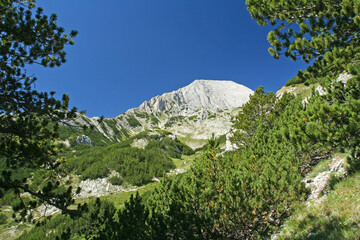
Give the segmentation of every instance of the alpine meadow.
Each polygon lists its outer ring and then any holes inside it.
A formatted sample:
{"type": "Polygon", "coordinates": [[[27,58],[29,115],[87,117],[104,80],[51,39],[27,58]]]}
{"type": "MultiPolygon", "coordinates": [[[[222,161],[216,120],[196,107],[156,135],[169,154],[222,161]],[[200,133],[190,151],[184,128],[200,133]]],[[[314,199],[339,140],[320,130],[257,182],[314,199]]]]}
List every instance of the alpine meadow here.
{"type": "Polygon", "coordinates": [[[246,0],[247,10],[257,24],[269,30],[267,40],[271,46],[268,51],[275,61],[284,57],[307,63],[307,69],[301,70],[275,93],[266,91],[262,85],[254,90],[232,81],[199,79],[177,90],[153,97],[136,108],[132,108],[114,118],[88,117],[86,113],[70,107],[68,94],[59,99],[54,92],[41,91],[36,88],[37,78],[32,72],[33,66],[62,69],[68,53],[76,42],[77,30],[67,31],[59,26],[56,14],[48,16],[35,0],[0,0],[0,239],[150,239],[360,239],[360,0],[246,0]]]}

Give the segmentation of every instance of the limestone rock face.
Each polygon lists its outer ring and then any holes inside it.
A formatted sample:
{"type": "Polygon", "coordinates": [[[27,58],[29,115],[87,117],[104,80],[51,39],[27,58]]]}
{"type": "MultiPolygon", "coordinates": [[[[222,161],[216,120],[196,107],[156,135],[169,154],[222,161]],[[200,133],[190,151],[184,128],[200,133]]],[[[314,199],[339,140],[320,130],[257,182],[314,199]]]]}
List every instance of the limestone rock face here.
{"type": "Polygon", "coordinates": [[[92,146],[94,146],[94,144],[90,138],[88,136],[84,135],[81,135],[77,137],[76,140],[76,144],[80,144],[81,143],[86,144],[92,146]]]}
{"type": "Polygon", "coordinates": [[[209,80],[196,80],[189,85],[172,92],[157,96],[148,101],[146,101],[137,108],[138,111],[150,113],[157,113],[165,111],[169,111],[173,115],[177,115],[188,116],[194,113],[196,110],[201,109],[211,112],[216,112],[220,110],[232,109],[240,107],[249,100],[250,95],[254,92],[252,90],[240,84],[231,81],[209,80]]]}

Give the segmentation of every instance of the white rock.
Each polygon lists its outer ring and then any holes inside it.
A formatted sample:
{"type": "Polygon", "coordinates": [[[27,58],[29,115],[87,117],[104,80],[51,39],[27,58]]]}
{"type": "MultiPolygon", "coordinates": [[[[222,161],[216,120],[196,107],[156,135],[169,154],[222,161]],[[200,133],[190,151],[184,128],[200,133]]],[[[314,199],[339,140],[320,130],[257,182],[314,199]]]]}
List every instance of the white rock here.
{"type": "Polygon", "coordinates": [[[316,176],[312,178],[307,177],[304,179],[305,185],[306,187],[311,189],[311,192],[308,198],[308,202],[314,201],[316,202],[320,202],[325,198],[319,198],[320,194],[322,193],[326,186],[330,177],[331,172],[332,173],[337,173],[342,176],[346,174],[346,172],[343,166],[345,159],[344,157],[334,157],[330,163],[329,164],[329,169],[320,173],[316,176]]]}
{"type": "Polygon", "coordinates": [[[340,81],[344,83],[344,84],[348,83],[346,82],[352,78],[352,75],[346,72],[343,73],[342,72],[336,80],[337,82],[341,82],[340,81]]]}
{"type": "Polygon", "coordinates": [[[135,139],[131,145],[131,147],[134,147],[143,149],[147,146],[148,142],[146,139],[135,139]]]}
{"type": "Polygon", "coordinates": [[[319,85],[320,86],[316,87],[315,92],[316,90],[319,94],[320,95],[325,95],[327,93],[323,87],[319,85]]]}
{"type": "Polygon", "coordinates": [[[226,138],[225,151],[233,151],[239,148],[236,144],[232,143],[230,139],[233,137],[233,133],[231,132],[230,132],[226,134],[226,138]]]}
{"type": "MultiPolygon", "coordinates": [[[[98,179],[92,180],[88,179],[80,182],[79,186],[81,189],[80,193],[75,196],[75,198],[99,197],[110,195],[121,192],[135,191],[136,190],[140,188],[135,187],[125,188],[122,186],[113,185],[107,181],[107,178],[100,178],[98,179]]],[[[114,175],[115,174],[111,174],[108,178],[114,175]]]]}
{"type": "Polygon", "coordinates": [[[50,216],[58,212],[59,212],[61,211],[57,208],[51,205],[47,205],[43,204],[39,206],[37,210],[40,212],[41,216],[50,216]]]}
{"type": "Polygon", "coordinates": [[[189,116],[198,109],[205,109],[215,113],[217,110],[234,109],[240,107],[249,100],[250,95],[254,93],[252,90],[244,86],[231,81],[207,80],[196,80],[189,85],[178,90],[155,97],[150,100],[143,103],[136,109],[142,112],[155,113],[166,111],[170,111],[178,115],[189,116]]]}
{"type": "Polygon", "coordinates": [[[86,144],[92,146],[94,146],[94,144],[90,138],[88,136],[84,135],[81,135],[77,137],[76,140],[76,144],[80,144],[81,143],[86,144]]]}

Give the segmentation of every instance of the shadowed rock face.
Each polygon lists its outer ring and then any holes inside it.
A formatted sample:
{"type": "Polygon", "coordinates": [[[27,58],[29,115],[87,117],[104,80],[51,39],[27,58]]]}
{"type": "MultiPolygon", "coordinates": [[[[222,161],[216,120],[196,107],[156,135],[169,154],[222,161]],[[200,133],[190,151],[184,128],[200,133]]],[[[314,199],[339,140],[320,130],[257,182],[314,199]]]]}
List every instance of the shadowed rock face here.
{"type": "Polygon", "coordinates": [[[199,109],[204,109],[214,113],[220,110],[239,108],[248,101],[250,96],[253,92],[252,90],[244,86],[231,81],[207,80],[196,80],[189,85],[178,90],[155,97],[150,100],[143,103],[137,109],[138,111],[150,113],[157,113],[165,111],[169,111],[173,114],[186,116],[190,115],[199,109]]]}

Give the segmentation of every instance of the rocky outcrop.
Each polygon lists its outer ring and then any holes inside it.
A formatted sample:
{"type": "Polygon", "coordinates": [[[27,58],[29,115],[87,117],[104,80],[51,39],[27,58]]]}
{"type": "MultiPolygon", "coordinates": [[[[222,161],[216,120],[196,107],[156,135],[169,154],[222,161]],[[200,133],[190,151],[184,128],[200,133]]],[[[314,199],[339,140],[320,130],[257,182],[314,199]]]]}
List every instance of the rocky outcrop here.
{"type": "Polygon", "coordinates": [[[143,139],[136,139],[132,142],[131,147],[135,147],[138,148],[145,149],[146,145],[147,147],[148,141],[149,140],[143,139]]]}
{"type": "Polygon", "coordinates": [[[76,140],[76,144],[80,144],[80,143],[92,146],[94,146],[94,144],[90,138],[88,136],[84,135],[81,135],[77,137],[76,140]]]}
{"type": "Polygon", "coordinates": [[[335,156],[329,164],[329,168],[325,171],[321,172],[314,177],[311,177],[307,176],[304,180],[306,187],[310,189],[311,191],[309,197],[308,195],[308,200],[309,204],[312,201],[316,202],[320,202],[327,196],[324,193],[325,188],[328,183],[331,174],[337,174],[339,178],[340,177],[343,177],[346,173],[346,172],[343,166],[345,161],[345,157],[335,156]],[[322,197],[320,197],[322,193],[323,194],[322,197]]]}
{"type": "Polygon", "coordinates": [[[336,80],[336,81],[341,82],[343,82],[345,84],[353,77],[352,75],[346,72],[345,72],[341,74],[340,74],[336,80]]]}
{"type": "Polygon", "coordinates": [[[114,185],[108,182],[107,178],[101,178],[93,180],[88,179],[80,182],[79,186],[81,189],[80,193],[76,194],[74,198],[79,198],[98,197],[105,196],[123,192],[124,192],[134,191],[140,188],[136,187],[129,187],[127,188],[123,186],[120,186],[114,185]]]}

